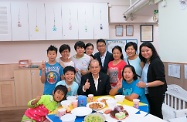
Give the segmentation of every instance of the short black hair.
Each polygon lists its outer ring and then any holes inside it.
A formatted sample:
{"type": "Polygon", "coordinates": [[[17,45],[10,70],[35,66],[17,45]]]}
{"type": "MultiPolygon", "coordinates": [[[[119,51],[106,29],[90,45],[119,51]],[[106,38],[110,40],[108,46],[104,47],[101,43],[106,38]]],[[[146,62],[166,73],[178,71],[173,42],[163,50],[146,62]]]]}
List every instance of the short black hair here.
{"type": "Polygon", "coordinates": [[[78,47],[86,49],[85,48],[85,43],[82,41],[77,41],[74,46],[75,51],[77,48],[78,47]]]}
{"type": "Polygon", "coordinates": [[[92,43],[88,43],[85,45],[85,49],[90,46],[92,46],[94,49],[94,45],[92,43]]]}
{"type": "Polygon", "coordinates": [[[50,45],[47,50],[47,55],[49,51],[55,51],[57,55],[57,50],[58,50],[55,46],[51,45],[50,45]]]}
{"type": "Polygon", "coordinates": [[[67,71],[71,71],[75,73],[73,74],[76,74],[76,71],[74,67],[72,66],[67,66],[63,69],[64,75],[67,71]]]}
{"type": "Polygon", "coordinates": [[[59,53],[61,53],[65,50],[69,50],[69,53],[71,51],[70,46],[66,44],[62,44],[64,45],[61,45],[59,49],[59,53]]]}
{"type": "Polygon", "coordinates": [[[128,47],[133,46],[133,47],[135,50],[136,52],[137,50],[137,44],[134,42],[128,42],[125,46],[125,51],[126,51],[128,47]]]}
{"type": "Polygon", "coordinates": [[[125,79],[123,74],[124,74],[125,67],[126,68],[130,68],[132,70],[133,74],[134,75],[133,80],[137,80],[138,78],[138,77],[136,73],[135,68],[131,65],[125,65],[122,72],[122,76],[123,80],[127,81],[125,80],[127,79],[125,79]]]}
{"type": "Polygon", "coordinates": [[[59,85],[55,87],[54,92],[54,93],[58,90],[62,91],[64,94],[64,98],[61,100],[66,100],[66,96],[68,91],[67,87],[63,85],[59,85]]]}
{"type": "Polygon", "coordinates": [[[97,45],[99,42],[103,42],[106,46],[106,43],[104,39],[98,39],[97,41],[97,45]]]}

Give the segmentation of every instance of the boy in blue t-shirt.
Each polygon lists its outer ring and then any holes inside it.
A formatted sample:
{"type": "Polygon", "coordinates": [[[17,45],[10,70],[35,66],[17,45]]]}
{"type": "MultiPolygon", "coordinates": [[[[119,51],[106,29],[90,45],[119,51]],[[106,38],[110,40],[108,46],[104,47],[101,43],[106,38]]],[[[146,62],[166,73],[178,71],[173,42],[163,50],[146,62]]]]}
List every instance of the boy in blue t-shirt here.
{"type": "Polygon", "coordinates": [[[65,85],[68,89],[67,97],[68,96],[73,96],[77,95],[77,91],[79,86],[78,85],[74,80],[75,78],[76,71],[74,67],[70,66],[66,66],[63,71],[64,71],[64,76],[65,80],[59,81],[56,85],[56,86],[61,85],[65,85]]]}
{"type": "Polygon", "coordinates": [[[57,48],[52,45],[47,49],[47,56],[49,60],[46,63],[42,62],[41,68],[40,70],[41,82],[44,83],[44,89],[43,94],[46,95],[52,95],[53,90],[54,90],[57,83],[58,82],[60,81],[63,75],[63,69],[61,65],[57,62],[56,63],[57,52],[57,48]]]}

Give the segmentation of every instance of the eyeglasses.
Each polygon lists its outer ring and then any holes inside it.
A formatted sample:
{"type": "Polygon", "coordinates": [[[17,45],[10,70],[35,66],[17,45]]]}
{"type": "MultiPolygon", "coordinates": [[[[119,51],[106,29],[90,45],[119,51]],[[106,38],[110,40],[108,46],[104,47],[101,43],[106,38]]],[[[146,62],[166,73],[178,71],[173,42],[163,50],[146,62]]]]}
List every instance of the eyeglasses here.
{"type": "Polygon", "coordinates": [[[107,45],[97,45],[97,47],[105,47],[107,45]]]}

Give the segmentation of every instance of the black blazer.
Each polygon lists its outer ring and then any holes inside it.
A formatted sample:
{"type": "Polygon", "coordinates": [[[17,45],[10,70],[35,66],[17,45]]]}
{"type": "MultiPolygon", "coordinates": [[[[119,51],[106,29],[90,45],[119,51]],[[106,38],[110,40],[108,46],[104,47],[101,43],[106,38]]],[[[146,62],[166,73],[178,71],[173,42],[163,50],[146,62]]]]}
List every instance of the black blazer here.
{"type": "Polygon", "coordinates": [[[104,67],[103,67],[101,62],[100,53],[98,52],[94,54],[94,59],[97,59],[98,60],[101,67],[101,72],[106,73],[107,73],[108,65],[109,62],[113,60],[113,55],[109,52],[107,50],[106,56],[104,62],[104,67]]]}
{"type": "Polygon", "coordinates": [[[81,83],[78,89],[78,95],[83,95],[94,94],[94,96],[106,95],[110,95],[109,94],[111,88],[109,80],[109,76],[101,72],[99,73],[98,86],[97,90],[96,90],[93,77],[91,73],[89,73],[85,75],[84,74],[81,78],[81,83]],[[83,92],[83,86],[84,86],[87,79],[89,80],[90,84],[90,88],[85,91],[87,92],[83,92]]]}
{"type": "Polygon", "coordinates": [[[162,85],[154,87],[148,87],[148,92],[149,96],[162,96],[167,90],[167,85],[165,77],[165,71],[163,62],[158,58],[155,59],[150,62],[150,64],[148,70],[147,76],[147,80],[148,84],[150,82],[156,81],[154,80],[159,80],[165,83],[163,84],[165,85],[162,85]]]}

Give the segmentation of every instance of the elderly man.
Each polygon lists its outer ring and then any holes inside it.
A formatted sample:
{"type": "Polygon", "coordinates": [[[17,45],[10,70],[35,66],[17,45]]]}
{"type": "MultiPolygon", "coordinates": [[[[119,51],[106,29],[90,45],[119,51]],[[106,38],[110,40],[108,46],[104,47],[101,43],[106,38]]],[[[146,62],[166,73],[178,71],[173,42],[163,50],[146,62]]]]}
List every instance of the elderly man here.
{"type": "Polygon", "coordinates": [[[81,83],[79,87],[78,92],[79,95],[83,95],[94,94],[94,96],[104,95],[108,95],[111,88],[109,80],[109,76],[101,72],[100,71],[101,68],[100,67],[98,60],[94,59],[92,60],[91,60],[89,68],[90,69],[90,73],[87,74],[82,76],[81,81],[81,83]]]}

